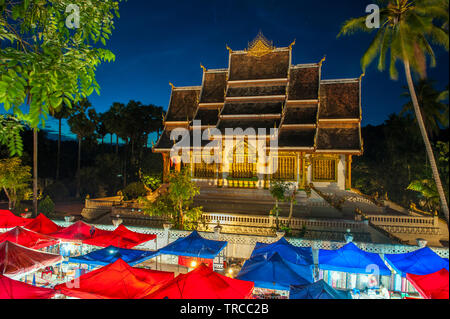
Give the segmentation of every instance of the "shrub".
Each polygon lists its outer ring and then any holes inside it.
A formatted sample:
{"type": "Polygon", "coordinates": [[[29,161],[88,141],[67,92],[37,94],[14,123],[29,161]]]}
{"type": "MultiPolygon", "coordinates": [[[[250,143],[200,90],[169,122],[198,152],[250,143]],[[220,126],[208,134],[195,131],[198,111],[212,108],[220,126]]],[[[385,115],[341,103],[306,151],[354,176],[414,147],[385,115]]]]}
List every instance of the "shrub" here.
{"type": "Polygon", "coordinates": [[[46,188],[45,191],[46,195],[47,195],[57,201],[65,199],[69,196],[69,192],[67,188],[64,183],[58,181],[58,182],[53,183],[46,188]]]}
{"type": "Polygon", "coordinates": [[[123,190],[124,201],[125,200],[134,200],[139,198],[140,197],[147,195],[147,191],[144,186],[141,182],[134,182],[128,185],[123,190]]]}
{"type": "Polygon", "coordinates": [[[53,213],[54,211],[55,205],[54,203],[48,195],[39,203],[38,208],[38,212],[43,214],[47,216],[53,213]]]}

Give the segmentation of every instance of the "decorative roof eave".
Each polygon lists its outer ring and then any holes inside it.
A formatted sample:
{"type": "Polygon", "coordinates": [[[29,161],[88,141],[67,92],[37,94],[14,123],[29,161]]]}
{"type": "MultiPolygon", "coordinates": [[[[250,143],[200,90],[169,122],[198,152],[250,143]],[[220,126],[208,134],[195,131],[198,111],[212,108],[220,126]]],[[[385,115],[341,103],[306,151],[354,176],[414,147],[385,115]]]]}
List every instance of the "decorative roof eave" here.
{"type": "Polygon", "coordinates": [[[267,100],[280,101],[284,101],[286,97],[285,95],[271,95],[269,96],[255,96],[235,97],[225,97],[225,101],[228,102],[247,101],[257,101],[261,100],[263,101],[267,100]]]}
{"type": "Polygon", "coordinates": [[[319,99],[311,99],[307,100],[288,100],[287,99],[286,104],[309,104],[307,105],[313,104],[317,104],[319,103],[319,99]]]}
{"type": "Polygon", "coordinates": [[[320,123],[332,124],[351,123],[360,123],[362,119],[358,118],[352,118],[332,119],[328,119],[320,118],[318,121],[320,125],[320,123]]]}
{"type": "Polygon", "coordinates": [[[167,121],[165,122],[165,126],[173,126],[183,124],[188,124],[191,122],[187,120],[188,121],[167,121]]]}
{"type": "Polygon", "coordinates": [[[224,103],[225,102],[219,102],[215,103],[199,103],[198,106],[199,108],[206,109],[217,109],[219,107],[223,107],[224,103]]]}
{"type": "Polygon", "coordinates": [[[202,86],[190,86],[176,87],[171,83],[169,83],[172,87],[173,90],[201,90],[202,86]]]}
{"type": "Polygon", "coordinates": [[[173,149],[166,149],[154,147],[153,149],[152,147],[152,152],[155,153],[162,153],[169,152],[173,149]]]}
{"type": "Polygon", "coordinates": [[[281,113],[277,113],[275,114],[248,114],[228,115],[219,115],[219,118],[222,119],[241,119],[256,118],[261,119],[259,118],[272,119],[272,118],[275,119],[281,118],[282,114],[281,113]]]}
{"type": "Polygon", "coordinates": [[[243,84],[283,84],[288,83],[288,78],[275,78],[273,79],[266,79],[246,80],[237,80],[231,81],[233,80],[228,81],[228,85],[231,87],[232,86],[237,86],[243,84]]]}
{"type": "Polygon", "coordinates": [[[324,85],[328,84],[341,83],[359,83],[360,79],[361,78],[349,78],[345,79],[321,79],[320,84],[324,84],[324,85]]]}
{"type": "Polygon", "coordinates": [[[284,129],[288,129],[305,128],[316,128],[317,126],[317,124],[282,124],[281,128],[284,129]]]}
{"type": "Polygon", "coordinates": [[[319,63],[310,63],[302,64],[292,65],[291,68],[296,68],[294,69],[301,68],[306,68],[319,67],[321,64],[321,62],[317,62],[319,63]]]}

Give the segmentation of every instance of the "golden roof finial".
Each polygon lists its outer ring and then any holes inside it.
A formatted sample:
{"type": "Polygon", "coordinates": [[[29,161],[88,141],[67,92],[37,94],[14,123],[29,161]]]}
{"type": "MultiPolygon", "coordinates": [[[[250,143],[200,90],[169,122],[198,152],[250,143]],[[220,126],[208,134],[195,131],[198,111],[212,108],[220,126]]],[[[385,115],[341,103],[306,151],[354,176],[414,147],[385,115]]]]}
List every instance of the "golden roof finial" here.
{"type": "Polygon", "coordinates": [[[206,67],[204,67],[200,62],[200,66],[203,70],[205,73],[207,71],[206,67]]]}
{"type": "Polygon", "coordinates": [[[170,81],[169,84],[171,87],[173,91],[174,87],[174,86],[170,81]]]}
{"type": "Polygon", "coordinates": [[[233,51],[227,44],[226,47],[227,51],[228,50],[230,54],[234,52],[233,51]]]}
{"type": "Polygon", "coordinates": [[[363,77],[365,76],[365,72],[364,72],[360,75],[359,80],[360,82],[362,78],[363,77]]]}
{"type": "Polygon", "coordinates": [[[249,43],[247,51],[249,55],[253,56],[260,57],[272,52],[275,48],[272,41],[270,41],[263,35],[261,31],[259,31],[259,32],[253,41],[249,43]]]}
{"type": "Polygon", "coordinates": [[[324,55],[324,56],[319,62],[320,67],[326,59],[326,55],[324,55]]]}
{"type": "Polygon", "coordinates": [[[292,50],[292,48],[296,43],[296,39],[294,39],[294,41],[289,45],[289,49],[292,50]]]}

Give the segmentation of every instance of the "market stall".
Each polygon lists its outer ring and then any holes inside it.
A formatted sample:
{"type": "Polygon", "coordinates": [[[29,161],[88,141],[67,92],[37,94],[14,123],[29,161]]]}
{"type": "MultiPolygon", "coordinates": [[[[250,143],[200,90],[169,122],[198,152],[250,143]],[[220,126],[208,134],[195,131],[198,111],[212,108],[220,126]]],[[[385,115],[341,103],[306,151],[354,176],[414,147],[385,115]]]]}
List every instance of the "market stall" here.
{"type": "Polygon", "coordinates": [[[173,273],[147,269],[133,268],[120,258],[116,262],[90,272],[79,277],[69,282],[57,285],[53,288],[59,293],[70,297],[86,299],[139,299],[155,291],[167,282],[175,278],[173,273]]]}
{"type": "Polygon", "coordinates": [[[19,279],[29,274],[45,268],[59,264],[63,261],[63,257],[58,255],[43,252],[18,245],[9,241],[6,241],[0,244],[0,273],[13,279],[19,279]]]}
{"type": "Polygon", "coordinates": [[[391,290],[398,292],[402,295],[412,293],[417,293],[415,288],[406,278],[407,273],[415,275],[428,275],[436,272],[444,268],[448,271],[449,269],[449,263],[447,259],[442,258],[431,249],[427,247],[424,247],[411,252],[398,254],[385,254],[384,258],[388,264],[395,272],[391,279],[391,290]]]}
{"type": "Polygon", "coordinates": [[[291,285],[290,290],[289,299],[352,299],[351,295],[348,291],[344,291],[335,289],[329,285],[323,280],[318,281],[308,285],[292,286],[291,285]]]}
{"type": "Polygon", "coordinates": [[[119,225],[114,231],[104,231],[103,233],[95,235],[91,238],[83,240],[84,244],[102,247],[107,247],[111,245],[121,248],[125,248],[130,249],[142,244],[151,240],[156,240],[157,236],[153,234],[146,234],[134,232],[130,230],[123,225],[119,225]]]}
{"type": "Polygon", "coordinates": [[[311,247],[298,247],[294,246],[287,241],[283,236],[282,238],[275,242],[271,244],[257,242],[253,251],[250,258],[260,255],[264,255],[268,257],[272,255],[276,252],[285,260],[296,265],[303,266],[305,269],[303,273],[311,272],[311,277],[314,269],[314,263],[313,258],[312,251],[311,247]]]}
{"type": "Polygon", "coordinates": [[[60,250],[60,254],[65,257],[79,255],[86,253],[83,244],[86,240],[91,239],[96,236],[102,236],[111,233],[110,231],[102,230],[97,228],[82,221],[78,221],[73,224],[60,230],[48,235],[55,237],[61,240],[60,250]]]}
{"type": "Polygon", "coordinates": [[[4,231],[18,226],[23,226],[33,220],[31,219],[19,217],[13,214],[11,211],[7,210],[1,210],[0,208],[0,230],[4,231]]]}
{"type": "Polygon", "coordinates": [[[411,284],[416,288],[423,298],[428,299],[449,299],[449,271],[444,268],[432,274],[422,275],[406,274],[406,277],[411,284]]]}
{"type": "Polygon", "coordinates": [[[75,257],[70,257],[68,261],[69,263],[80,264],[86,264],[94,267],[107,265],[121,259],[131,266],[134,266],[157,256],[160,253],[157,251],[148,251],[129,249],[119,248],[112,246],[110,246],[103,249],[97,250],[81,256],[75,257]]]}
{"type": "Polygon", "coordinates": [[[57,232],[63,229],[65,227],[59,226],[43,214],[39,214],[38,216],[25,225],[24,224],[24,228],[38,233],[47,235],[53,233],[57,232]]]}
{"type": "Polygon", "coordinates": [[[49,299],[53,297],[56,293],[53,289],[40,287],[36,287],[22,282],[14,280],[0,274],[0,299],[49,299]]]}
{"type": "Polygon", "coordinates": [[[328,250],[320,249],[318,256],[319,279],[323,279],[334,288],[347,289],[353,289],[354,293],[360,295],[363,291],[363,297],[369,295],[375,298],[381,285],[388,286],[390,276],[391,272],[379,255],[375,253],[366,252],[356,246],[354,243],[350,242],[341,248],[336,250],[328,250]]]}
{"type": "Polygon", "coordinates": [[[223,251],[228,242],[223,241],[209,240],[201,237],[197,231],[193,231],[189,236],[183,238],[179,238],[174,242],[160,249],[159,250],[160,255],[168,255],[177,256],[177,264],[190,268],[194,268],[201,263],[203,263],[213,269],[222,269],[224,260],[223,251]]]}
{"type": "MultiPolygon", "coordinates": [[[[291,285],[303,285],[313,283],[313,278],[311,269],[303,267],[304,266],[294,264],[282,258],[278,252],[274,252],[270,256],[262,255],[257,255],[246,261],[236,278],[243,280],[255,282],[255,288],[260,288],[272,290],[281,296],[287,296],[287,292],[289,291],[291,285]]],[[[264,294],[264,291],[259,292],[264,294]]]]}
{"type": "Polygon", "coordinates": [[[201,264],[194,270],[186,274],[181,274],[154,292],[145,296],[144,299],[250,299],[252,295],[252,291],[254,286],[253,282],[234,279],[221,275],[215,272],[210,268],[203,264],[201,264]]]}
{"type": "Polygon", "coordinates": [[[16,227],[11,230],[7,232],[0,234],[0,243],[7,241],[9,241],[28,248],[37,249],[48,248],[59,244],[59,239],[38,233],[33,231],[27,230],[21,227],[16,227]]]}

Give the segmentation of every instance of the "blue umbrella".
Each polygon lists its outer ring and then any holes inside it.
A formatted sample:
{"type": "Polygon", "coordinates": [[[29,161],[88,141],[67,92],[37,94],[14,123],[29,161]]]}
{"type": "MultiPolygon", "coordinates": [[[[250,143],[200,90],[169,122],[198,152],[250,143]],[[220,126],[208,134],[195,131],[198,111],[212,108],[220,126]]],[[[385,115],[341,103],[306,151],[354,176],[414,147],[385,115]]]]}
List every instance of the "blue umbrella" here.
{"type": "Polygon", "coordinates": [[[258,255],[246,261],[241,270],[236,278],[241,280],[252,281],[255,283],[255,287],[280,290],[289,290],[290,285],[305,285],[313,282],[312,269],[308,266],[302,266],[291,263],[282,258],[279,253],[275,252],[269,256],[262,255],[258,255]]]}
{"type": "Polygon", "coordinates": [[[352,299],[350,292],[336,290],[325,282],[323,279],[308,285],[296,286],[290,286],[290,299],[352,299]]]}

